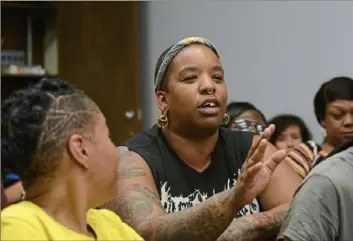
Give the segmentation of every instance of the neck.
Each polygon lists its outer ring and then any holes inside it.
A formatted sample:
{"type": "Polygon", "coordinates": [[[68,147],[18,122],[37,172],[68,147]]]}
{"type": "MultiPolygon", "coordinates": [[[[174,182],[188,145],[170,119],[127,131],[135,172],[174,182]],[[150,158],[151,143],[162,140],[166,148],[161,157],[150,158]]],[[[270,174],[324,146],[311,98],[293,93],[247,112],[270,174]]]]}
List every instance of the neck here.
{"type": "Polygon", "coordinates": [[[163,132],[168,141],[169,144],[177,154],[187,165],[196,170],[200,172],[206,169],[211,162],[211,155],[214,149],[217,142],[219,133],[218,128],[213,134],[203,138],[189,138],[184,135],[181,135],[171,130],[168,127],[163,129],[163,132]]]}
{"type": "Polygon", "coordinates": [[[330,144],[327,140],[326,138],[324,142],[321,146],[322,150],[322,151],[327,154],[329,154],[335,147],[334,145],[330,144]]]}
{"type": "Polygon", "coordinates": [[[26,190],[26,200],[33,202],[39,206],[52,218],[64,226],[78,233],[89,236],[92,236],[87,226],[87,219],[86,215],[88,210],[88,201],[85,188],[85,183],[76,179],[70,180],[70,174],[66,174],[67,178],[66,177],[59,181],[58,178],[54,181],[42,180],[33,185],[30,189],[26,190]],[[43,183],[47,184],[48,188],[43,189],[43,183]]]}

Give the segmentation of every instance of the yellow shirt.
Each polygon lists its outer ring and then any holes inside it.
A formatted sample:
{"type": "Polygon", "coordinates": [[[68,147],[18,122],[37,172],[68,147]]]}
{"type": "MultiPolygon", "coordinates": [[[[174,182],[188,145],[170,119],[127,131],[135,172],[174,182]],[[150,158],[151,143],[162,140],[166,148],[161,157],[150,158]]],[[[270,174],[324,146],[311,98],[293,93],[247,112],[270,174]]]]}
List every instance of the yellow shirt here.
{"type": "MultiPolygon", "coordinates": [[[[1,240],[56,240],[60,241],[67,240],[95,240],[91,237],[89,237],[71,230],[57,222],[48,215],[38,206],[31,202],[23,201],[19,203],[11,205],[3,210],[1,212],[1,240]]],[[[143,240],[135,231],[122,221],[119,217],[109,210],[100,210],[90,209],[87,214],[87,223],[94,231],[97,237],[97,240],[143,240]]]]}

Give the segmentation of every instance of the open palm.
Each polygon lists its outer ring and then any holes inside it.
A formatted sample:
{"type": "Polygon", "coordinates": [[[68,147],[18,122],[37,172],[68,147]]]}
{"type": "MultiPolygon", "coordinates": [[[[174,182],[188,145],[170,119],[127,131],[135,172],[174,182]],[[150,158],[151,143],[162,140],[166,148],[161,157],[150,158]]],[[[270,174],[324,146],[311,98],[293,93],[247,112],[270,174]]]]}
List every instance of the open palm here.
{"type": "Polygon", "coordinates": [[[268,139],[274,131],[274,126],[272,125],[265,130],[264,134],[254,141],[252,146],[249,152],[248,157],[244,164],[239,178],[237,182],[236,188],[239,188],[243,194],[244,200],[247,204],[249,203],[265,189],[270,180],[273,173],[276,168],[285,157],[286,155],[286,151],[282,150],[275,153],[269,158],[267,160],[263,160],[265,155],[265,151],[268,144],[268,139]]]}

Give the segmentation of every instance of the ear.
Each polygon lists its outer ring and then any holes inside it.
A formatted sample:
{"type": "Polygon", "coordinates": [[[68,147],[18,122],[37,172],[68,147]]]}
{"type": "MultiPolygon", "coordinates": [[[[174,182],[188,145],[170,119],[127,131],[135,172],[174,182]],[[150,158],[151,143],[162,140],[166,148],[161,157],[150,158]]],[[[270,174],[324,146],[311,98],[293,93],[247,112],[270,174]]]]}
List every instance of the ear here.
{"type": "Polygon", "coordinates": [[[154,95],[156,95],[156,99],[157,105],[159,109],[163,114],[167,111],[168,107],[168,103],[166,95],[166,92],[161,90],[157,90],[156,94],[154,95]]]}
{"type": "Polygon", "coordinates": [[[88,163],[88,157],[86,141],[84,137],[81,135],[75,134],[71,136],[68,141],[68,152],[71,157],[81,166],[87,169],[89,164],[88,163]]]}
{"type": "Polygon", "coordinates": [[[321,119],[320,124],[324,129],[326,129],[325,125],[325,121],[323,119],[322,121],[321,119]]]}

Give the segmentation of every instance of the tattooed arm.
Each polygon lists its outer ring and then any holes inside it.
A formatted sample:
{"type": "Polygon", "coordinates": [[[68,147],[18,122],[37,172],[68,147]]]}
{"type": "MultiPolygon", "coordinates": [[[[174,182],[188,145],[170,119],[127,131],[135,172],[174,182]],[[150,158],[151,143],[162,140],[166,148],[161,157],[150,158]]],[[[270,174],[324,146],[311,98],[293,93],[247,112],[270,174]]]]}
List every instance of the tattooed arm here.
{"type": "Polygon", "coordinates": [[[274,241],[277,235],[280,230],[281,225],[286,215],[289,203],[268,211],[254,214],[249,216],[245,216],[240,218],[235,219],[227,229],[216,241],[232,241],[230,240],[239,241],[253,241],[257,240],[266,241],[274,241]]]}
{"type": "Polygon", "coordinates": [[[166,214],[161,204],[159,195],[154,182],[150,169],[144,160],[136,153],[126,150],[123,155],[120,151],[119,176],[119,195],[116,199],[107,203],[103,207],[111,210],[119,215],[121,219],[137,231],[145,240],[154,241],[190,241],[216,240],[219,235],[228,227],[237,211],[241,209],[244,204],[242,194],[234,188],[211,197],[201,204],[195,206],[188,209],[170,214],[166,214]]]}
{"type": "Polygon", "coordinates": [[[130,151],[125,147],[120,147],[119,151],[120,155],[118,181],[119,194],[116,199],[106,204],[106,207],[119,215],[125,222],[131,226],[145,239],[151,241],[194,241],[215,240],[224,232],[231,222],[236,212],[246,204],[250,203],[256,196],[264,190],[276,168],[286,155],[285,151],[279,151],[270,156],[266,161],[262,162],[266,150],[267,144],[266,138],[273,132],[274,128],[270,126],[270,128],[266,129],[263,136],[254,142],[249,150],[248,157],[244,164],[240,175],[235,186],[229,190],[214,195],[202,203],[188,209],[170,214],[166,214],[161,204],[159,196],[150,170],[146,162],[136,153],[130,151]]]}

